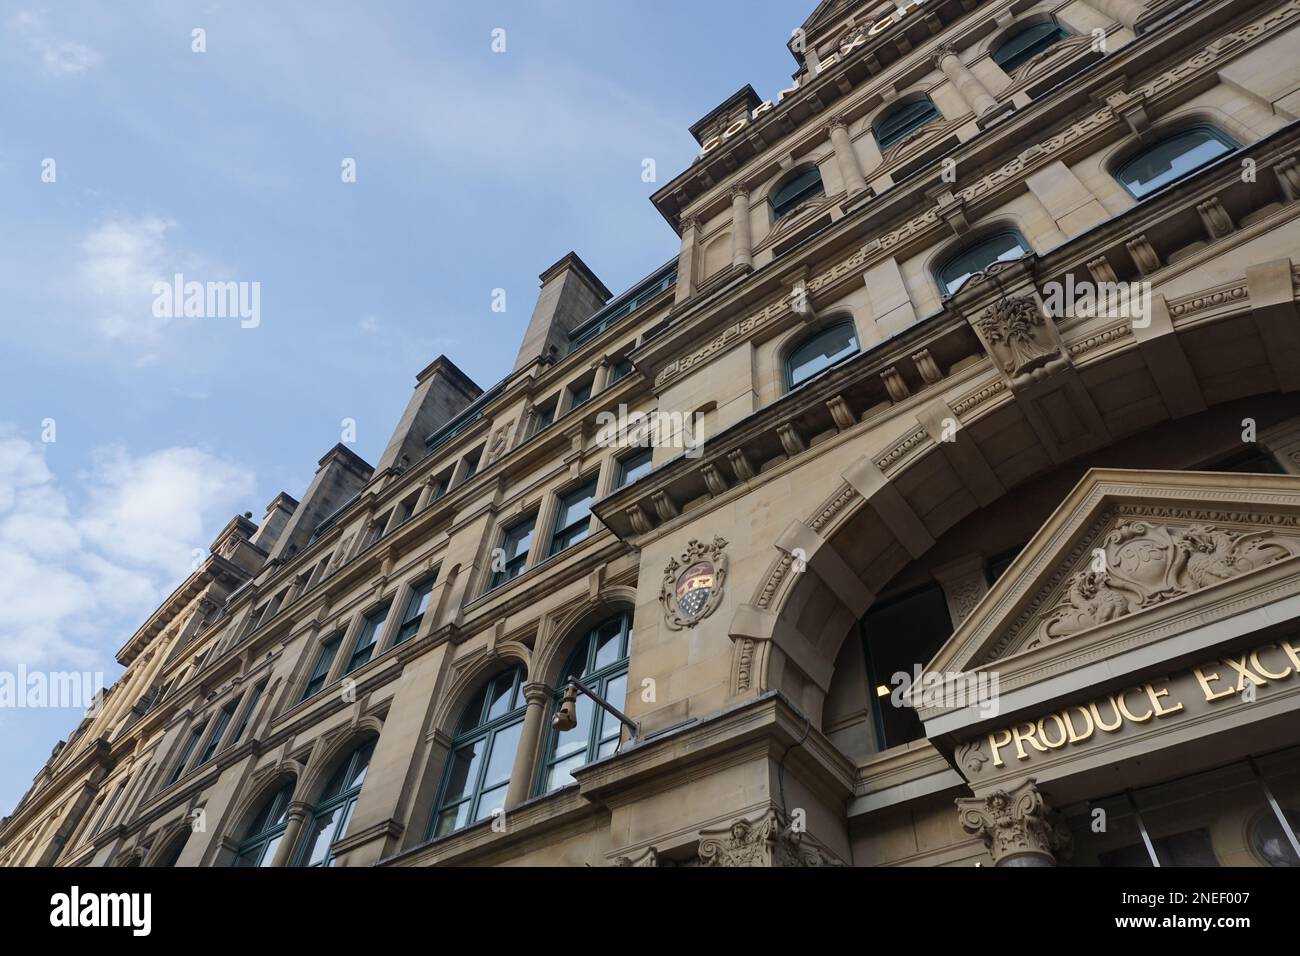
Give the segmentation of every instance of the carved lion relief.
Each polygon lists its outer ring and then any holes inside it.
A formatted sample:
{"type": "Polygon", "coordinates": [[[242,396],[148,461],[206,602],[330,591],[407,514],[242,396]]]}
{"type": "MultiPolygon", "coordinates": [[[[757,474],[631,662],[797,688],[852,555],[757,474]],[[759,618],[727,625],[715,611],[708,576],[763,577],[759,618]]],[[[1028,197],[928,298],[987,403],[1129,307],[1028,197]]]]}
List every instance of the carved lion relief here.
{"type": "Polygon", "coordinates": [[[1088,565],[1072,574],[1058,600],[1043,613],[1029,648],[1100,625],[1161,602],[1186,595],[1296,555],[1296,542],[1277,538],[1272,530],[1236,530],[1212,524],[1172,525],[1143,520],[1123,519],[1101,539],[1088,561],[1088,565]]]}

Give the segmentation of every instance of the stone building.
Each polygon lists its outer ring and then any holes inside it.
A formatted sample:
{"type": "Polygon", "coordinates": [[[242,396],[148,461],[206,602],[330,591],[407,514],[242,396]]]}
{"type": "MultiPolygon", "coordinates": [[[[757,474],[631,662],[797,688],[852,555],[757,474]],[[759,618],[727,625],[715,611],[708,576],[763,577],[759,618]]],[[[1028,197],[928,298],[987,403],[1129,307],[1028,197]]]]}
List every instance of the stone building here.
{"type": "Polygon", "coordinates": [[[232,518],[201,565],[119,651],[126,672],[50,760],[0,829],[0,863],[121,866],[338,865],[1300,865],[1300,319],[1295,306],[1300,252],[1300,0],[929,0],[907,3],[823,0],[788,44],[798,67],[787,89],[764,101],[747,85],[692,126],[701,156],[652,198],[682,239],[678,257],[616,297],[574,253],[548,268],[513,371],[484,391],[443,356],[418,375],[408,409],[373,466],[342,445],[327,452],[301,499],[278,494],[260,523],[232,518]],[[571,729],[552,724],[572,676],[623,716],[570,693],[571,729]]]}

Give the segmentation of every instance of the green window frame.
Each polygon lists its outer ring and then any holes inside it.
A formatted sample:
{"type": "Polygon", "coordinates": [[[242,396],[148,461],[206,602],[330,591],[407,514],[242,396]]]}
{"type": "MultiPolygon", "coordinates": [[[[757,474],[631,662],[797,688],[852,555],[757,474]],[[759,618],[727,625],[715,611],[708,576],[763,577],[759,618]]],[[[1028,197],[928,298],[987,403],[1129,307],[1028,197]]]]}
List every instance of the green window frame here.
{"type": "Polygon", "coordinates": [[[624,356],[616,361],[611,365],[608,381],[608,385],[612,385],[624,378],[632,372],[634,367],[632,362],[629,357],[624,356]]]}
{"type": "Polygon", "coordinates": [[[188,841],[192,829],[187,826],[182,832],[173,838],[171,842],[159,856],[153,866],[155,868],[172,868],[176,867],[188,841]]]}
{"type": "Polygon", "coordinates": [[[287,828],[288,810],[295,784],[291,781],[285,784],[267,799],[251,822],[246,835],[237,848],[234,866],[241,868],[270,867],[287,828]]]}
{"type": "Polygon", "coordinates": [[[471,700],[464,710],[448,755],[428,833],[430,839],[443,836],[490,816],[503,806],[527,709],[522,689],[525,678],[524,667],[518,666],[493,676],[471,700]]]}
{"type": "Polygon", "coordinates": [[[405,606],[400,624],[392,645],[396,646],[414,637],[418,632],[428,610],[431,594],[436,582],[436,576],[431,576],[426,580],[414,586],[405,606]]]}
{"type": "Polygon", "coordinates": [[[202,736],[203,727],[197,727],[192,730],[188,741],[183,749],[168,781],[169,786],[177,782],[184,773],[187,765],[202,736]]]}
{"type": "Polygon", "coordinates": [[[878,143],[878,148],[883,152],[912,132],[939,118],[939,112],[931,99],[926,96],[895,107],[873,123],[873,131],[878,143]]]}
{"type": "Polygon", "coordinates": [[[596,480],[591,478],[587,483],[560,497],[550,544],[549,554],[553,556],[585,539],[590,532],[591,520],[591,505],[595,502],[596,480]]]}
{"type": "MultiPolygon", "coordinates": [[[[569,658],[560,678],[553,708],[558,709],[568,677],[576,677],[608,703],[621,710],[625,705],[633,613],[627,611],[606,620],[592,628],[582,639],[569,658]]],[[[593,761],[616,752],[621,741],[622,723],[581,693],[577,699],[577,723],[573,729],[566,731],[549,730],[538,785],[538,793],[550,792],[573,782],[571,772],[593,761]]]]}
{"type": "Polygon", "coordinates": [[[525,568],[531,547],[536,520],[536,516],[531,516],[515,523],[505,530],[501,547],[505,560],[502,568],[493,572],[489,581],[489,590],[493,589],[521,574],[525,568]]]}
{"type": "Polygon", "coordinates": [[[773,193],[770,198],[771,218],[773,222],[787,215],[812,198],[824,192],[824,187],[819,168],[815,165],[789,176],[773,193]]]}
{"type": "Polygon", "coordinates": [[[241,740],[249,725],[267,685],[265,681],[254,687],[245,706],[239,723],[231,739],[229,746],[233,747],[241,740]]]}
{"type": "Polygon", "coordinates": [[[391,600],[388,604],[366,615],[358,632],[345,670],[344,675],[352,673],[370,661],[378,645],[391,606],[391,600]]]}
{"type": "Polygon", "coordinates": [[[237,704],[233,703],[222,708],[198,762],[198,766],[203,766],[215,755],[225,732],[232,720],[237,704]]]}
{"type": "Polygon", "coordinates": [[[1030,254],[1031,248],[1020,233],[1014,230],[1003,230],[976,241],[947,259],[938,271],[936,278],[944,296],[952,296],[974,275],[985,270],[994,263],[1016,261],[1030,254]]]}
{"type": "Polygon", "coordinates": [[[323,789],[312,818],[310,828],[298,851],[297,865],[305,867],[330,867],[334,865],[336,845],[346,836],[377,740],[371,737],[340,761],[323,789]]]}
{"type": "Polygon", "coordinates": [[[569,411],[574,410],[588,401],[592,396],[594,382],[591,378],[583,382],[569,387],[569,411]]]}
{"type": "Polygon", "coordinates": [[[1004,38],[991,55],[991,59],[1005,72],[1009,74],[1028,61],[1071,35],[1069,31],[1053,20],[1049,20],[1025,26],[1004,38]]]}
{"type": "Polygon", "coordinates": [[[617,474],[615,488],[620,489],[649,473],[652,469],[652,449],[646,448],[619,459],[617,463],[617,474]]]}
{"type": "Polygon", "coordinates": [[[322,643],[315,664],[304,689],[301,700],[304,701],[318,693],[324,686],[334,659],[341,644],[342,634],[337,634],[322,643]]]}
{"type": "Polygon", "coordinates": [[[1240,144],[1215,127],[1205,124],[1185,128],[1165,136],[1153,144],[1134,153],[1115,169],[1114,177],[1132,197],[1140,200],[1179,180],[1191,175],[1204,166],[1240,148],[1240,144]]]}

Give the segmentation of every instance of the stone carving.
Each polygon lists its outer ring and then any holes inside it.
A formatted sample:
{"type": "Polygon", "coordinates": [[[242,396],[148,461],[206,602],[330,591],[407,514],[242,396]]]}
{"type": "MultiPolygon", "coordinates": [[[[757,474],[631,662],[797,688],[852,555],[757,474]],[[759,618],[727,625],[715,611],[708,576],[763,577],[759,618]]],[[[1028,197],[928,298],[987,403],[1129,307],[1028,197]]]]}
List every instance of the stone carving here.
{"type": "Polygon", "coordinates": [[[669,629],[678,630],[693,626],[714,611],[720,603],[724,591],[727,571],[726,540],[716,535],[711,545],[692,538],[680,556],[671,559],[665,569],[661,587],[660,600],[664,608],[665,619],[669,629]]]}
{"type": "Polygon", "coordinates": [[[994,865],[1053,865],[1058,855],[1067,855],[1071,844],[1070,832],[1062,825],[1049,819],[1045,805],[1034,779],[1030,778],[1012,791],[996,790],[986,798],[960,798],[956,800],[961,825],[965,831],[979,837],[994,859],[994,865]]]}
{"type": "Polygon", "coordinates": [[[770,807],[755,821],[740,818],[724,829],[702,831],[698,851],[701,865],[709,867],[778,867],[844,866],[843,863],[805,832],[797,831],[790,826],[784,813],[774,807],[770,807]]]}
{"type": "Polygon", "coordinates": [[[960,745],[955,749],[955,756],[959,764],[968,774],[975,775],[981,772],[984,766],[990,759],[982,750],[982,739],[977,739],[960,745]]]}
{"type": "Polygon", "coordinates": [[[1044,614],[1038,633],[1042,641],[1065,637],[1118,618],[1157,603],[1183,596],[1294,555],[1293,545],[1274,539],[1272,530],[1236,531],[1206,523],[1182,527],[1125,519],[1106,535],[1085,569],[1077,571],[1068,581],[1064,596],[1044,614]]]}
{"type": "Polygon", "coordinates": [[[1035,298],[1031,294],[1000,299],[990,307],[974,322],[995,362],[1016,382],[1033,379],[1066,366],[1068,362],[1051,338],[1046,319],[1035,298]]]}
{"type": "Polygon", "coordinates": [[[658,867],[662,865],[659,859],[657,849],[651,846],[636,858],[621,856],[615,858],[613,865],[617,867],[658,867]]]}

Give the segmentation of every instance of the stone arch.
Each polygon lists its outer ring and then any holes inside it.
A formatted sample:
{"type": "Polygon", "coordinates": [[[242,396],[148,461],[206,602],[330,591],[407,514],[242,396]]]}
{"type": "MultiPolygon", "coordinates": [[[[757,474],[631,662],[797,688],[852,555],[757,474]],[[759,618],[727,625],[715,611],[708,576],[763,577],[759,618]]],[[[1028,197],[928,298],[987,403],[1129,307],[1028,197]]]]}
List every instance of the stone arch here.
{"type": "Polygon", "coordinates": [[[334,733],[333,737],[321,738],[309,757],[294,795],[294,800],[315,804],[323,787],[341,760],[368,741],[379,739],[384,724],[377,716],[368,715],[334,733]]]}
{"type": "Polygon", "coordinates": [[[485,681],[514,664],[521,664],[530,675],[534,654],[520,642],[509,641],[465,664],[452,680],[445,693],[439,695],[439,702],[430,720],[430,731],[436,734],[446,734],[449,740],[451,735],[449,730],[458,719],[463,709],[485,681]]]}
{"type": "MultiPolygon", "coordinates": [[[[969,515],[1005,497],[1009,491],[1085,458],[1085,454],[1056,458],[1043,454],[1042,464],[1003,485],[974,438],[967,444],[935,441],[942,415],[960,420],[959,434],[996,416],[1024,416],[1013,389],[998,379],[986,381],[950,405],[940,399],[918,410],[915,428],[844,470],[818,507],[802,519],[792,521],[773,544],[774,555],[747,603],[737,607],[728,629],[734,643],[730,695],[738,699],[779,690],[819,724],[838,652],[856,622],[905,567],[926,555],[940,537],[969,515]],[[920,515],[909,499],[941,473],[956,490],[941,519],[920,515]]],[[[1251,395],[1204,400],[1200,410],[1181,408],[1177,419],[1212,413],[1215,406],[1287,390],[1269,376],[1260,375],[1251,395]]],[[[1169,398],[1162,417],[1094,446],[1087,456],[1150,435],[1153,428],[1171,419],[1169,398]]],[[[1096,370],[1123,363],[1140,345],[1134,341],[1110,352],[1089,367],[1096,370]]],[[[1218,323],[1250,318],[1248,294],[1210,321],[1218,323]]],[[[1150,334],[1177,342],[1182,331],[1171,324],[1150,334]]],[[[1187,365],[1198,393],[1204,393],[1196,366],[1187,365]]]]}
{"type": "Polygon", "coordinates": [[[563,676],[559,672],[576,643],[592,627],[606,619],[620,613],[634,611],[636,606],[636,588],[625,585],[612,585],[601,589],[593,600],[584,603],[549,622],[546,632],[534,656],[534,664],[529,673],[529,680],[543,682],[554,688],[563,676]]]}
{"type": "Polygon", "coordinates": [[[304,765],[297,760],[286,759],[260,770],[244,794],[238,798],[229,817],[228,835],[235,842],[242,840],[249,825],[265,801],[289,781],[294,781],[294,799],[300,799],[299,791],[305,770],[304,765]]]}

